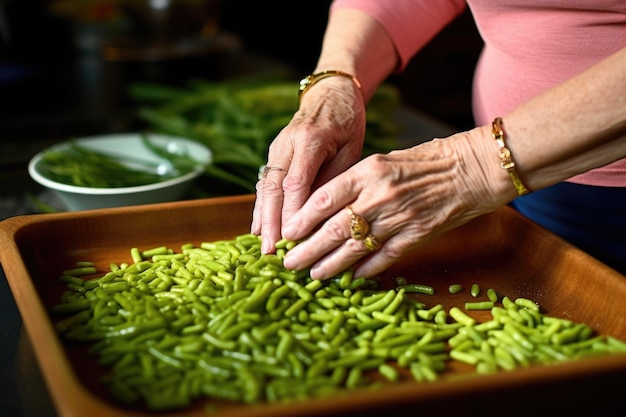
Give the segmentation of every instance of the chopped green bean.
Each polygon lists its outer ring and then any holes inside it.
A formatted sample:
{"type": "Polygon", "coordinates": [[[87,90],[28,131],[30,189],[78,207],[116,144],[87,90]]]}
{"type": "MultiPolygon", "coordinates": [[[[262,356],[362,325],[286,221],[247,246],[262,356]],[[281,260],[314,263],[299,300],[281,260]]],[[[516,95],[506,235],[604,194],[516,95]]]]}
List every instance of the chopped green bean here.
{"type": "Polygon", "coordinates": [[[463,288],[461,284],[450,284],[448,288],[449,293],[454,294],[456,294],[462,291],[463,288]]]}
{"type": "Polygon", "coordinates": [[[539,311],[539,307],[538,304],[531,300],[526,298],[521,297],[514,299],[514,303],[521,307],[531,310],[535,311],[539,311]]]}
{"type": "Polygon", "coordinates": [[[381,311],[385,309],[394,299],[396,295],[396,290],[389,290],[379,299],[370,304],[362,306],[359,310],[363,313],[367,314],[376,311],[381,311]]]}
{"type": "Polygon", "coordinates": [[[408,280],[406,278],[402,276],[399,276],[394,279],[397,286],[401,286],[406,285],[408,284],[408,280]]]}
{"type": "Polygon", "coordinates": [[[480,293],[481,290],[479,284],[475,283],[471,285],[470,289],[470,293],[472,297],[478,297],[480,293]]]}
{"type": "Polygon", "coordinates": [[[434,289],[432,286],[421,284],[407,284],[405,285],[401,285],[397,287],[398,290],[402,289],[408,293],[420,293],[429,295],[433,295],[434,293],[434,289]]]}
{"type": "Polygon", "coordinates": [[[62,273],[63,275],[72,276],[79,276],[93,274],[97,273],[97,269],[92,265],[88,265],[90,266],[78,266],[74,268],[64,270],[62,273]]]}
{"type": "Polygon", "coordinates": [[[464,306],[466,310],[489,310],[494,307],[494,302],[492,301],[481,301],[477,302],[466,302],[464,306]]]}
{"type": "Polygon", "coordinates": [[[134,247],[130,249],[131,258],[134,263],[138,263],[142,261],[143,259],[141,255],[141,253],[137,247],[134,247]]]}
{"type": "Polygon", "coordinates": [[[452,318],[458,322],[463,324],[467,326],[471,326],[475,324],[475,319],[469,316],[457,307],[452,307],[449,311],[449,313],[452,318]]]}
{"type": "Polygon", "coordinates": [[[476,365],[478,361],[478,357],[477,356],[470,353],[464,352],[460,350],[452,349],[454,350],[450,351],[450,355],[452,358],[465,363],[472,365],[476,365]]]}
{"type": "Polygon", "coordinates": [[[388,381],[394,382],[398,381],[399,377],[399,373],[397,369],[387,363],[383,363],[378,366],[378,370],[382,376],[383,375],[388,381]]]}

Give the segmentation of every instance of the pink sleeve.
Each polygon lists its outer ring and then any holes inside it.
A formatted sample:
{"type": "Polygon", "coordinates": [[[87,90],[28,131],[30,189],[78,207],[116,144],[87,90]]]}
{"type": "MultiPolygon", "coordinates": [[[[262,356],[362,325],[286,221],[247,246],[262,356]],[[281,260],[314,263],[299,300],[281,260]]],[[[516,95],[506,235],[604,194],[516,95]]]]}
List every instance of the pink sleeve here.
{"type": "Polygon", "coordinates": [[[393,42],[401,60],[400,70],[404,69],[413,56],[426,44],[444,27],[464,10],[466,6],[465,0],[340,0],[334,0],[331,6],[331,13],[335,10],[342,8],[348,8],[357,9],[367,14],[375,19],[383,26],[390,36],[393,42]]]}

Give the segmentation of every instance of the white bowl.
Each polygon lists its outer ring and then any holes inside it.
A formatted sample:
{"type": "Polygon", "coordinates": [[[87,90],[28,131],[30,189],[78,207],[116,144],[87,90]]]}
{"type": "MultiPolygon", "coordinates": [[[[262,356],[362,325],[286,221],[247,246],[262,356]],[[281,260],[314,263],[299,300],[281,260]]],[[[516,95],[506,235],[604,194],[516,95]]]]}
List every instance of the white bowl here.
{"type": "Polygon", "coordinates": [[[211,150],[199,142],[183,138],[157,134],[147,134],[146,136],[151,143],[172,153],[183,154],[188,156],[198,163],[196,168],[192,171],[177,177],[152,184],[128,187],[110,188],[99,188],[75,186],[54,181],[44,176],[38,169],[44,153],[48,151],[58,151],[75,144],[92,150],[115,155],[123,154],[154,165],[167,164],[167,160],[151,151],[144,142],[144,133],[121,133],[87,137],[56,144],[35,155],[30,161],[28,167],[29,174],[33,180],[51,190],[68,210],[73,211],[175,201],[182,198],[196,178],[202,174],[212,158],[211,150]]]}

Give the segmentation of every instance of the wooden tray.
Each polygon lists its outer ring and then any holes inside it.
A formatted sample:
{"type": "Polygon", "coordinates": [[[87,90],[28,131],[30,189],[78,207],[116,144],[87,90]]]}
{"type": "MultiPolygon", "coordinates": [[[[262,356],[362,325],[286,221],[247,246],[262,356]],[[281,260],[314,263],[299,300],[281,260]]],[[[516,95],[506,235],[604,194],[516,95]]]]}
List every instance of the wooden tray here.
{"type": "MultiPolygon", "coordinates": [[[[106,270],[110,262],[130,262],[130,247],[145,248],[166,245],[178,250],[181,244],[226,239],[248,232],[254,198],[250,195],[122,208],[15,217],[0,222],[0,259],[58,413],[61,417],[104,416],[130,417],[147,416],[267,416],[378,415],[382,412],[412,415],[432,412],[440,415],[526,415],[534,410],[541,413],[553,409],[577,415],[590,411],[626,411],[622,401],[622,384],[626,377],[626,355],[613,355],[480,376],[455,371],[434,383],[397,383],[377,389],[339,394],[331,398],[280,404],[241,405],[225,404],[208,415],[203,405],[177,413],[150,413],[116,406],[99,382],[96,365],[85,350],[65,345],[55,333],[47,308],[59,302],[63,287],[58,280],[58,273],[78,260],[94,260],[101,270],[106,270]]],[[[420,296],[427,305],[461,306],[470,298],[468,294],[448,294],[447,285],[461,282],[467,289],[474,282],[510,297],[527,297],[537,301],[545,313],[589,324],[598,332],[626,340],[626,278],[505,207],[471,222],[418,249],[382,275],[382,279],[403,275],[416,282],[432,285],[436,294],[420,296]]]]}

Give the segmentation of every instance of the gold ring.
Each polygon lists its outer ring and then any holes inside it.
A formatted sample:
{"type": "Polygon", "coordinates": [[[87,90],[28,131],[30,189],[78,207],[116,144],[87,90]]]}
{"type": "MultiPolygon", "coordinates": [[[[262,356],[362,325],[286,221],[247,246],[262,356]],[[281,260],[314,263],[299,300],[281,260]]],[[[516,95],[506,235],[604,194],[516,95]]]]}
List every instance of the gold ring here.
{"type": "Polygon", "coordinates": [[[347,210],[350,217],[350,231],[351,237],[357,240],[363,240],[369,232],[369,223],[364,218],[360,216],[355,214],[352,210],[350,206],[346,206],[346,210],[347,210]]]}
{"type": "Polygon", "coordinates": [[[351,237],[357,240],[362,240],[364,247],[370,251],[375,251],[380,248],[381,244],[375,236],[369,233],[370,227],[369,223],[362,217],[358,215],[353,212],[350,206],[346,206],[347,211],[350,216],[350,231],[351,237]]]}
{"type": "Polygon", "coordinates": [[[371,234],[368,234],[363,241],[364,246],[369,250],[371,251],[375,251],[380,248],[381,245],[377,238],[371,234]]]}
{"type": "Polygon", "coordinates": [[[258,177],[259,180],[264,179],[266,178],[270,171],[280,171],[286,174],[288,173],[288,171],[279,167],[273,167],[265,165],[264,165],[259,168],[258,177]]]}

